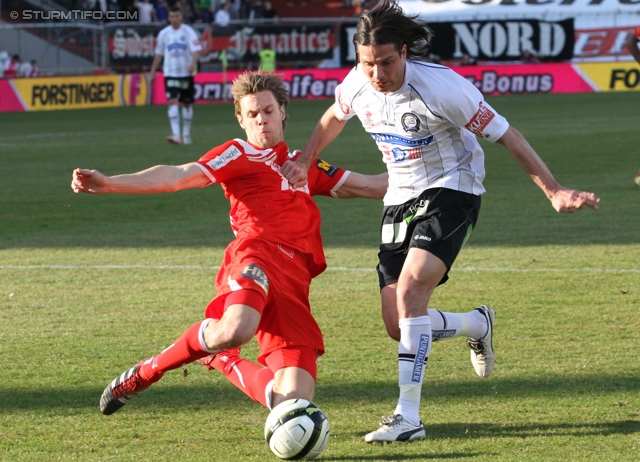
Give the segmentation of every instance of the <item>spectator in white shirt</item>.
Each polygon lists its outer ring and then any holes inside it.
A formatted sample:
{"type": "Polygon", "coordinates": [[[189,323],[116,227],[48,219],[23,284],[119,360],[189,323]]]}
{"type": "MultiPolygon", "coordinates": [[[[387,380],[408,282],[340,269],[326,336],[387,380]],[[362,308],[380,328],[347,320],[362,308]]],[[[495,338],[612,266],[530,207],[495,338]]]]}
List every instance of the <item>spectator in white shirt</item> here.
{"type": "Polygon", "coordinates": [[[226,27],[229,25],[231,17],[229,11],[229,3],[223,3],[218,11],[216,12],[214,20],[214,24],[220,27],[226,27]]]}
{"type": "Polygon", "coordinates": [[[20,66],[19,76],[24,78],[37,77],[38,75],[38,68],[36,59],[29,62],[25,62],[20,66]]]}
{"type": "Polygon", "coordinates": [[[142,2],[137,0],[134,4],[138,11],[138,19],[139,23],[151,23],[156,21],[156,17],[155,8],[153,4],[148,0],[142,0],[142,2]]]}

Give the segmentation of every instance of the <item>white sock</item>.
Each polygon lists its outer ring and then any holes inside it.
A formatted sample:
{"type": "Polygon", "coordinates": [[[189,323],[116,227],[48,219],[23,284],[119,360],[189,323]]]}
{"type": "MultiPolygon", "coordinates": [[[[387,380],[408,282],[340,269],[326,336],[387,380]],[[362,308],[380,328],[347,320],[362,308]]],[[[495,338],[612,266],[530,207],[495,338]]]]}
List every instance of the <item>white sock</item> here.
{"type": "Polygon", "coordinates": [[[182,111],[183,137],[190,137],[190,132],[193,115],[193,107],[191,106],[187,107],[183,106],[182,111]]]}
{"type": "Polygon", "coordinates": [[[273,389],[275,382],[276,381],[272,379],[267,385],[265,388],[265,399],[267,406],[268,410],[272,410],[272,395],[273,389]]]}
{"type": "Polygon", "coordinates": [[[413,425],[417,426],[420,422],[419,413],[422,383],[431,347],[431,321],[428,315],[414,318],[403,318],[398,320],[401,332],[398,361],[400,394],[394,414],[401,414],[404,420],[413,425]]]}
{"type": "Polygon", "coordinates": [[[168,115],[171,127],[172,132],[172,136],[178,138],[180,137],[180,122],[178,105],[174,104],[168,106],[168,115]]]}
{"type": "Polygon", "coordinates": [[[487,322],[486,318],[480,311],[476,310],[465,313],[442,312],[434,309],[429,309],[428,312],[431,319],[432,333],[433,341],[442,340],[459,336],[470,337],[474,339],[482,338],[487,333],[487,322]]]}

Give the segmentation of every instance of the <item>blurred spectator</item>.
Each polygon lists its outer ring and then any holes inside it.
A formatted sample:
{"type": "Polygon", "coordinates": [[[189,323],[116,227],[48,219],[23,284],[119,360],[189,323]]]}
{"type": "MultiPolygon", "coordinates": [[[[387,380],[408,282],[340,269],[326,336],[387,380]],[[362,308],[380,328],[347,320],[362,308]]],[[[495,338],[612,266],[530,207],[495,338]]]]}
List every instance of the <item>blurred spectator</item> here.
{"type": "Polygon", "coordinates": [[[154,5],[148,0],[137,0],[133,5],[137,8],[138,14],[138,21],[143,24],[155,22],[156,20],[156,14],[154,5]]]}
{"type": "Polygon", "coordinates": [[[248,19],[250,14],[251,8],[252,0],[240,0],[239,19],[248,19]]]}
{"type": "Polygon", "coordinates": [[[167,23],[168,21],[168,6],[165,0],[158,0],[156,3],[156,20],[159,22],[163,23],[167,23]]]}
{"type": "Polygon", "coordinates": [[[197,13],[197,22],[210,23],[212,22],[212,15],[211,10],[212,4],[211,0],[197,0],[195,5],[197,13]]]}
{"type": "Polygon", "coordinates": [[[134,1],[132,0],[117,0],[120,12],[121,11],[123,11],[132,13],[138,11],[134,7],[133,5],[134,1]]]}
{"type": "Polygon", "coordinates": [[[120,6],[118,0],[107,0],[107,9],[110,11],[116,11],[116,12],[120,10],[120,6]]]}
{"type": "Polygon", "coordinates": [[[272,2],[268,0],[264,3],[264,7],[262,13],[262,17],[265,19],[273,19],[278,18],[277,12],[273,7],[272,2]]]}
{"type": "Polygon", "coordinates": [[[193,0],[178,0],[175,4],[182,10],[183,14],[183,21],[186,23],[193,23],[196,17],[195,10],[196,12],[195,6],[193,0]]]}
{"type": "Polygon", "coordinates": [[[13,58],[5,64],[4,73],[4,78],[17,78],[20,65],[20,60],[19,55],[16,54],[11,57],[13,58]]]}
{"type": "Polygon", "coordinates": [[[226,27],[229,25],[231,18],[229,11],[229,3],[223,3],[218,11],[216,12],[215,17],[214,24],[220,27],[226,27]]]}
{"type": "Polygon", "coordinates": [[[32,62],[27,62],[23,63],[20,67],[19,74],[20,77],[29,78],[38,76],[38,68],[36,59],[31,61],[32,62]]]}
{"type": "Polygon", "coordinates": [[[261,19],[264,7],[264,5],[263,0],[252,0],[251,3],[251,8],[249,18],[250,22],[256,19],[261,19]]]}
{"type": "Polygon", "coordinates": [[[640,40],[640,25],[633,30],[629,32],[627,38],[626,44],[631,54],[638,63],[640,63],[640,49],[638,48],[638,44],[640,40]]]}
{"type": "Polygon", "coordinates": [[[477,64],[476,59],[472,57],[465,53],[462,58],[460,62],[460,65],[464,66],[475,65],[477,64]]]}
{"type": "Polygon", "coordinates": [[[529,50],[524,50],[521,55],[521,62],[524,64],[535,64],[539,63],[539,61],[537,57],[529,50]]]}
{"type": "Polygon", "coordinates": [[[242,0],[228,0],[230,4],[229,12],[230,12],[232,19],[238,19],[241,17],[240,14],[242,0]]]}

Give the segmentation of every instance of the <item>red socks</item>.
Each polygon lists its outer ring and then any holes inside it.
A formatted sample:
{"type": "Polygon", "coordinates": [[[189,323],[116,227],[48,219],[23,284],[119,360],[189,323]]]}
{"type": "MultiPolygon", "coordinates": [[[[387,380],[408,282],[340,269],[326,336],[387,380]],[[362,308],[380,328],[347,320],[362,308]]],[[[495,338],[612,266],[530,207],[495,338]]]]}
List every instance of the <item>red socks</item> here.
{"type": "Polygon", "coordinates": [[[269,396],[267,400],[267,387],[274,377],[273,372],[269,369],[244,359],[237,355],[237,349],[221,352],[215,356],[210,366],[225,374],[226,378],[254,401],[258,402],[269,409],[271,402],[271,385],[268,390],[269,396]]]}
{"type": "Polygon", "coordinates": [[[204,321],[199,321],[191,327],[170,346],[159,354],[149,360],[145,360],[138,372],[139,377],[149,385],[158,381],[167,371],[176,369],[183,365],[194,361],[210,354],[201,347],[200,340],[200,330],[201,326],[204,321]]]}
{"type": "MultiPolygon", "coordinates": [[[[270,404],[271,383],[274,377],[273,372],[269,369],[241,358],[238,354],[239,349],[233,349],[216,354],[209,366],[225,374],[227,379],[252,399],[268,408],[270,404]]],[[[200,343],[200,330],[204,321],[200,321],[192,326],[170,346],[159,354],[149,359],[145,360],[138,371],[138,375],[146,387],[160,380],[164,373],[210,355],[210,352],[204,350],[200,343]]]]}

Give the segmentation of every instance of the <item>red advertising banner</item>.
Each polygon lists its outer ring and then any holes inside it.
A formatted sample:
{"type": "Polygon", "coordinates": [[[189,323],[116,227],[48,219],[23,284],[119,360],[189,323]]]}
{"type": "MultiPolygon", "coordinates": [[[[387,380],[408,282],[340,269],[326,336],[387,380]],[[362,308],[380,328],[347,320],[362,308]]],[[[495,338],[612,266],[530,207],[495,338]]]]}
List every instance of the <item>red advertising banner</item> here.
{"type": "MultiPolygon", "coordinates": [[[[348,73],[350,68],[335,69],[285,70],[276,73],[282,75],[291,99],[334,99],[335,89],[348,73]]],[[[228,72],[226,76],[226,95],[224,95],[225,77],[224,73],[200,73],[195,76],[195,95],[196,103],[206,103],[228,101],[233,101],[230,90],[233,79],[241,72],[228,72]]],[[[158,74],[153,83],[153,89],[152,104],[167,104],[162,74],[158,74]]]]}
{"type": "Polygon", "coordinates": [[[12,80],[8,80],[0,79],[0,112],[21,112],[26,111],[26,107],[20,99],[19,94],[14,88],[12,84],[12,80]]]}
{"type": "Polygon", "coordinates": [[[608,61],[617,60],[621,58],[627,58],[632,59],[629,51],[626,45],[626,41],[628,34],[633,33],[634,27],[615,27],[595,29],[575,30],[574,57],[586,61],[608,61]]]}
{"type": "Polygon", "coordinates": [[[522,93],[588,93],[594,91],[593,87],[586,82],[574,65],[565,63],[551,63],[547,64],[514,65],[492,66],[466,66],[452,67],[455,71],[469,80],[485,95],[515,94],[522,93]]]}
{"type": "MultiPolygon", "coordinates": [[[[594,63],[582,64],[550,63],[548,64],[474,66],[460,66],[451,68],[472,82],[483,94],[492,95],[534,93],[587,93],[605,91],[640,91],[640,74],[635,63],[594,63]]],[[[149,104],[149,88],[144,74],[68,77],[57,77],[30,79],[0,80],[0,112],[28,111],[54,109],[70,109],[90,107],[105,107],[103,101],[92,97],[93,92],[88,92],[80,102],[76,101],[81,96],[83,88],[101,84],[113,86],[113,101],[109,101],[109,106],[120,106],[149,104]],[[75,99],[65,98],[65,89],[77,89],[75,99]]],[[[282,74],[291,99],[333,99],[336,88],[351,68],[330,69],[288,70],[277,73],[282,74]]],[[[195,76],[196,103],[206,103],[233,101],[230,91],[232,82],[239,73],[200,73],[195,76]]],[[[167,104],[162,74],[158,74],[151,86],[152,95],[150,104],[167,104]]]]}

